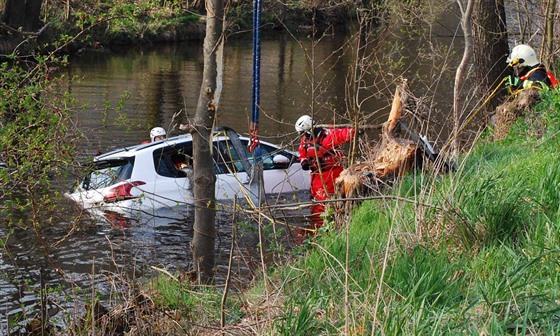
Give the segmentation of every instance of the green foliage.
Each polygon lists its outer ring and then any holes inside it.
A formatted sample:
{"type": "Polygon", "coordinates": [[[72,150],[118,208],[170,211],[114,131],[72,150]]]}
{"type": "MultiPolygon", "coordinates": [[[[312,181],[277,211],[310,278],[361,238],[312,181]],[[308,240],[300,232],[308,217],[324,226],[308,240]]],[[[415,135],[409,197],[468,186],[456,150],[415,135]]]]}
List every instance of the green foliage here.
{"type": "Polygon", "coordinates": [[[251,3],[245,2],[240,2],[242,3],[237,3],[232,6],[228,11],[228,23],[227,27],[231,30],[236,30],[247,29],[252,27],[252,16],[249,16],[246,14],[252,12],[252,7],[251,3]]]}
{"type": "MultiPolygon", "coordinates": [[[[190,281],[181,275],[177,278],[162,275],[156,277],[151,280],[148,287],[158,310],[163,311],[175,310],[183,317],[176,322],[181,322],[185,318],[200,325],[209,325],[214,326],[219,325],[221,308],[221,304],[223,297],[223,292],[214,288],[202,288],[192,286],[190,281]]],[[[225,301],[224,311],[225,323],[232,324],[237,322],[244,317],[240,303],[234,299],[229,299],[225,301]]]]}
{"type": "Polygon", "coordinates": [[[303,305],[299,305],[292,303],[287,304],[287,314],[285,315],[279,320],[275,322],[276,334],[289,336],[290,335],[319,335],[321,330],[320,323],[315,320],[314,316],[321,310],[321,306],[315,300],[311,300],[304,301],[303,305]]]}
{"type": "MultiPolygon", "coordinates": [[[[195,15],[191,13],[181,13],[183,14],[178,14],[178,15],[168,19],[167,21],[167,25],[173,26],[184,25],[199,22],[200,18],[200,16],[199,15],[195,15]]],[[[166,22],[164,21],[163,21],[164,25],[166,22]]]]}
{"type": "Polygon", "coordinates": [[[447,257],[447,256],[437,251],[431,251],[424,247],[420,246],[416,246],[412,251],[403,251],[396,254],[391,262],[388,280],[388,284],[397,294],[405,299],[407,303],[417,308],[434,305],[448,305],[452,306],[458,304],[461,299],[459,288],[462,284],[462,278],[454,278],[458,271],[447,257]]]}
{"type": "Polygon", "coordinates": [[[560,110],[560,94],[558,89],[554,90],[545,91],[541,93],[542,101],[535,109],[537,113],[542,115],[543,123],[544,126],[552,130],[557,129],[560,124],[560,114],[555,112],[560,110]]]}
{"type": "Polygon", "coordinates": [[[73,103],[69,96],[60,96],[57,92],[53,71],[57,65],[64,65],[63,60],[51,57],[36,57],[37,63],[31,65],[15,60],[1,64],[0,85],[0,93],[3,98],[0,104],[0,157],[10,168],[0,171],[0,199],[9,200],[0,204],[0,212],[11,213],[15,211],[25,213],[30,210],[32,216],[40,211],[47,212],[54,208],[58,194],[51,184],[57,178],[63,178],[73,162],[74,145],[78,135],[72,125],[70,110],[73,103]]]}
{"type": "Polygon", "coordinates": [[[512,249],[505,245],[481,251],[481,258],[473,259],[469,273],[469,277],[473,280],[475,286],[471,296],[472,300],[471,311],[466,312],[467,317],[487,324],[487,328],[503,334],[511,332],[525,334],[528,329],[534,332],[558,328],[559,317],[558,306],[554,298],[558,292],[558,276],[556,271],[550,269],[556,262],[550,261],[558,258],[558,250],[532,256],[528,255],[538,251],[533,249],[534,245],[528,244],[524,250],[512,249]]]}
{"type": "Polygon", "coordinates": [[[482,230],[480,240],[486,243],[515,239],[519,231],[526,222],[523,198],[524,194],[524,180],[519,180],[513,185],[508,184],[503,174],[496,176],[483,176],[480,178],[473,177],[469,184],[463,185],[463,188],[458,189],[460,196],[460,209],[463,217],[471,228],[481,225],[482,230]]]}

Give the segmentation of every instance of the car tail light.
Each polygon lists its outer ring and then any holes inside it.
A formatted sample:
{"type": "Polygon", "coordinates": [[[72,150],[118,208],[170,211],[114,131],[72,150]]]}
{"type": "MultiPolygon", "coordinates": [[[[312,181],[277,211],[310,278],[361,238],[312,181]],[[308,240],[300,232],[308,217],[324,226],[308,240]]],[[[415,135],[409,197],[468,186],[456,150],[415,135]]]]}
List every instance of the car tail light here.
{"type": "Polygon", "coordinates": [[[133,199],[140,196],[133,196],[130,192],[133,187],[146,184],[145,182],[141,181],[134,181],[132,182],[128,182],[124,184],[115,187],[109,190],[109,192],[104,198],[104,203],[112,203],[124,200],[133,199]]]}

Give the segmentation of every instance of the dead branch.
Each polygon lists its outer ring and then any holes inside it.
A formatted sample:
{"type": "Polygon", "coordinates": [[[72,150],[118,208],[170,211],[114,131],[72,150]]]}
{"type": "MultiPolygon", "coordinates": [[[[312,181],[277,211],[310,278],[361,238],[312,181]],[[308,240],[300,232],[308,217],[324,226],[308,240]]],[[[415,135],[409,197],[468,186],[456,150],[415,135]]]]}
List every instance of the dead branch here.
{"type": "Polygon", "coordinates": [[[21,36],[26,37],[36,37],[40,36],[43,32],[49,25],[49,24],[44,25],[38,32],[29,32],[23,31],[13,28],[8,25],[4,23],[0,22],[0,27],[6,30],[11,33],[21,36]]]}

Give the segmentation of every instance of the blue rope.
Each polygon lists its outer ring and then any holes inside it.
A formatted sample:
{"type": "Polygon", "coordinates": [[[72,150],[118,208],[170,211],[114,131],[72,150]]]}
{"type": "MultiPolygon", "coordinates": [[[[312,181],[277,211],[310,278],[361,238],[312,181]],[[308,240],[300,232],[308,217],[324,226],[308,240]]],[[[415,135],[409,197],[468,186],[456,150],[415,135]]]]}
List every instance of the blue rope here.
{"type": "Polygon", "coordinates": [[[253,71],[252,94],[252,113],[251,120],[255,125],[258,124],[259,118],[260,92],[260,52],[261,48],[260,39],[260,24],[261,18],[262,4],[261,0],[254,0],[253,17],[253,71]]]}

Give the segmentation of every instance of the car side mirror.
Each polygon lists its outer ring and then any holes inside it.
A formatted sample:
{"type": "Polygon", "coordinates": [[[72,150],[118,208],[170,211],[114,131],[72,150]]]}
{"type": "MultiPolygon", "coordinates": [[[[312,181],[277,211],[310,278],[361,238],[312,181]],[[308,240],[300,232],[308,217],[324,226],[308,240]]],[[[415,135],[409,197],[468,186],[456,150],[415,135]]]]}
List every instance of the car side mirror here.
{"type": "Polygon", "coordinates": [[[277,169],[287,169],[290,165],[290,159],[283,155],[279,154],[278,154],[273,157],[274,168],[277,169]]]}

